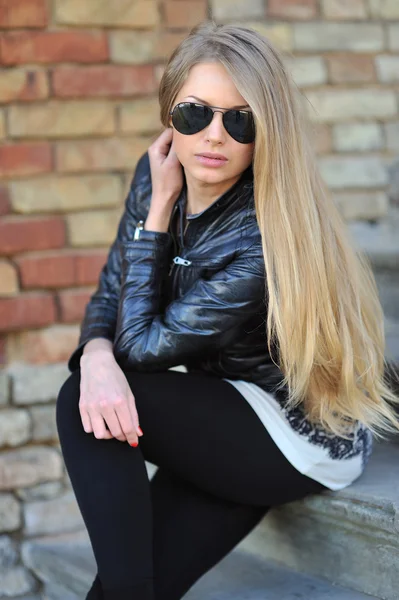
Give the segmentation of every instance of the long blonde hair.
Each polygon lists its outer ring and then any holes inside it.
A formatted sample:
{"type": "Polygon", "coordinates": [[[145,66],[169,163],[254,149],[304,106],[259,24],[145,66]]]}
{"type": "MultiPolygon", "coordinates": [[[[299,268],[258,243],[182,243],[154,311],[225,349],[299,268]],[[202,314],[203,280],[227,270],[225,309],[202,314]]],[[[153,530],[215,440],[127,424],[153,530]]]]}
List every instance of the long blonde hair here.
{"type": "Polygon", "coordinates": [[[249,27],[232,24],[216,24],[212,19],[197,24],[172,53],[165,67],[159,88],[160,119],[165,128],[169,126],[169,111],[193,64],[219,61],[227,70],[239,92],[252,109],[257,130],[253,157],[254,193],[257,220],[261,235],[266,272],[268,313],[266,324],[269,354],[273,343],[278,349],[278,363],[289,391],[288,406],[294,407],[303,402],[310,421],[320,424],[333,433],[346,437],[358,420],[369,427],[377,437],[384,438],[384,432],[399,431],[399,422],[395,410],[399,400],[388,384],[385,373],[385,347],[384,316],[369,258],[356,249],[337,206],[330,196],[318,171],[301,98],[280,54],[268,39],[249,27]]]}

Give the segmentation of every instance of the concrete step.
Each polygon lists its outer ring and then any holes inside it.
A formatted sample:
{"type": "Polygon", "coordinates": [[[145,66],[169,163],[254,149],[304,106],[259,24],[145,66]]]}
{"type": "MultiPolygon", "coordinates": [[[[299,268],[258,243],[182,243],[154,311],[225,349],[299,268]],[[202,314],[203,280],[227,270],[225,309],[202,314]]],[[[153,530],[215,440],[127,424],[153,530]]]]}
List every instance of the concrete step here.
{"type": "MultiPolygon", "coordinates": [[[[341,491],[328,491],[270,510],[260,524],[222,561],[199,581],[187,594],[187,600],[238,598],[252,600],[271,600],[275,598],[317,600],[358,600],[372,597],[387,600],[398,600],[399,583],[399,445],[376,442],[374,451],[364,473],[355,483],[341,491]]],[[[82,600],[94,577],[95,563],[86,530],[81,532],[25,541],[22,548],[24,561],[45,584],[46,600],[82,600]]],[[[147,461],[146,465],[150,479],[158,468],[147,461]]]]}
{"type": "Polygon", "coordinates": [[[386,348],[385,357],[389,360],[399,365],[399,322],[385,317],[384,324],[385,335],[386,341],[386,348]]]}
{"type": "Polygon", "coordinates": [[[24,562],[44,585],[45,592],[43,598],[47,600],[80,600],[84,598],[94,578],[96,571],[96,565],[89,538],[86,530],[76,532],[44,537],[26,541],[22,544],[22,554],[24,562]]]}
{"type": "Polygon", "coordinates": [[[397,325],[399,324],[399,269],[392,270],[373,267],[373,271],[375,278],[380,300],[385,316],[391,320],[397,325]]]}
{"type": "Polygon", "coordinates": [[[323,579],[297,573],[291,569],[281,565],[274,561],[262,559],[236,548],[208,573],[199,580],[184,597],[184,600],[298,600],[372,600],[372,596],[346,589],[340,586],[336,586],[323,579]]]}
{"type": "Polygon", "coordinates": [[[364,221],[352,221],[348,222],[348,230],[356,246],[364,251],[370,258],[371,263],[378,269],[389,269],[397,272],[399,269],[399,239],[398,235],[399,225],[399,208],[397,209],[392,207],[387,217],[376,223],[364,221]]]}
{"type": "MultiPolygon", "coordinates": [[[[28,594],[28,595],[13,597],[12,596],[13,600],[42,600],[43,596],[39,594],[28,594]]],[[[10,596],[0,596],[0,600],[10,600],[10,596]]]]}
{"type": "Polygon", "coordinates": [[[385,327],[386,349],[385,355],[387,359],[391,360],[395,363],[399,365],[399,321],[395,321],[385,318],[385,327]]]}
{"type": "Polygon", "coordinates": [[[274,560],[298,572],[328,579],[332,583],[386,600],[398,600],[399,593],[399,445],[375,442],[374,452],[362,476],[350,486],[340,491],[328,491],[305,498],[300,501],[272,509],[255,530],[237,546],[264,560],[274,560]]]}
{"type": "MultiPolygon", "coordinates": [[[[271,560],[265,560],[241,549],[235,549],[198,581],[184,597],[184,600],[266,600],[281,600],[300,600],[372,600],[371,596],[337,586],[323,579],[298,573],[271,560]]],[[[59,545],[45,545],[36,542],[32,558],[36,573],[46,582],[42,600],[82,600],[89,589],[95,573],[94,559],[90,547],[77,544],[74,548],[71,537],[69,544],[59,545]]]]}
{"type": "Polygon", "coordinates": [[[375,277],[385,315],[393,321],[399,322],[399,210],[392,210],[387,219],[375,224],[364,222],[348,222],[348,229],[356,246],[365,252],[370,261],[375,277]]]}

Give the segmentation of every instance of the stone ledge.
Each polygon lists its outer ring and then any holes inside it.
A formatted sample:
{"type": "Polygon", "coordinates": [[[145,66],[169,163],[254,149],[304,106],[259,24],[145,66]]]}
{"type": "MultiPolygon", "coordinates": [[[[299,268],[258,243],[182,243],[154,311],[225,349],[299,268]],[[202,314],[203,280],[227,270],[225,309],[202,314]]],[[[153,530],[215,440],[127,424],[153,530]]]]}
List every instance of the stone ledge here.
{"type": "Polygon", "coordinates": [[[265,559],[273,559],[298,572],[326,578],[333,583],[388,600],[397,600],[399,581],[399,447],[387,443],[375,442],[374,452],[362,476],[350,486],[337,492],[327,491],[284,506],[276,507],[266,516],[258,527],[240,544],[244,549],[265,559]]]}
{"type": "Polygon", "coordinates": [[[84,598],[94,578],[96,570],[95,561],[86,529],[78,532],[38,538],[27,541],[22,544],[22,557],[24,562],[44,584],[49,586],[52,597],[56,597],[56,593],[59,593],[59,598],[63,600],[69,600],[69,596],[79,598],[84,598]]]}
{"type": "Polygon", "coordinates": [[[361,250],[364,250],[370,259],[372,266],[378,269],[399,270],[399,240],[398,236],[399,220],[399,215],[393,211],[386,219],[377,224],[373,224],[357,221],[348,223],[348,229],[354,241],[361,250]]]}
{"type": "MultiPolygon", "coordinates": [[[[274,561],[267,561],[252,554],[235,548],[231,553],[224,558],[212,569],[196,582],[184,597],[185,600],[243,600],[264,600],[266,592],[268,600],[295,600],[299,598],[321,598],[328,600],[378,600],[373,597],[334,585],[323,579],[297,573],[280,565],[274,561]]],[[[95,571],[91,550],[88,545],[84,546],[80,545],[84,537],[77,544],[77,551],[73,551],[72,538],[63,545],[56,545],[35,543],[33,568],[45,582],[44,600],[79,600],[84,597],[92,582],[95,571]]]]}
{"type": "MultiPolygon", "coordinates": [[[[293,572],[298,573],[298,583],[306,573],[308,579],[323,578],[335,586],[341,586],[347,590],[332,587],[331,598],[354,600],[368,593],[373,597],[396,600],[399,581],[399,446],[375,441],[374,451],[364,473],[350,486],[337,492],[327,491],[271,510],[262,521],[236,548],[242,559],[252,565],[251,558],[268,569],[286,568],[286,577],[293,577],[293,572]]],[[[45,585],[45,599],[50,600],[76,600],[84,596],[93,581],[96,567],[87,532],[83,530],[78,532],[34,539],[23,543],[22,554],[24,562],[45,585]]],[[[212,587],[211,582],[220,579],[222,571],[216,570],[196,590],[203,591],[202,585],[212,587]]],[[[252,589],[247,581],[246,597],[256,599],[262,598],[259,587],[252,589]]],[[[150,479],[158,468],[154,464],[145,462],[150,479]]],[[[221,580],[227,587],[230,579],[223,576],[221,580]]],[[[202,597],[194,595],[194,591],[191,600],[202,597]]],[[[234,598],[234,593],[225,597],[234,598]]],[[[229,560],[238,560],[230,556],[229,560]]]]}

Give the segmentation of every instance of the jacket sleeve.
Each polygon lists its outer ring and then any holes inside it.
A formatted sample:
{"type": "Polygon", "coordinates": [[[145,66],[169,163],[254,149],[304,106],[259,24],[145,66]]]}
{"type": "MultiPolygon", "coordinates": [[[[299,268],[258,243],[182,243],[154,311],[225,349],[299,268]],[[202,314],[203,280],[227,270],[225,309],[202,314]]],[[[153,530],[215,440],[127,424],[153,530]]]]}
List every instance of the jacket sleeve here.
{"type": "Polygon", "coordinates": [[[170,242],[170,234],[143,230],[139,240],[122,244],[121,296],[118,311],[117,329],[114,342],[114,356],[124,370],[153,371],[164,370],[184,363],[191,358],[204,356],[204,352],[216,350],[230,344],[245,334],[245,323],[258,311],[264,311],[265,301],[265,269],[260,236],[258,240],[236,256],[227,266],[208,279],[199,278],[184,295],[170,303],[160,315],[161,281],[166,266],[165,259],[170,242]]]}
{"type": "Polygon", "coordinates": [[[79,367],[80,359],[85,345],[89,340],[100,337],[113,341],[115,332],[120,290],[121,257],[120,244],[124,241],[133,239],[134,231],[139,217],[137,213],[137,187],[141,179],[145,163],[146,153],[138,161],[131,184],[129,192],[125,200],[125,209],[118,226],[117,235],[109,250],[107,260],[100,273],[97,289],[91,297],[85,309],[85,313],[80,328],[80,335],[77,347],[68,360],[68,367],[71,372],[79,367]]]}

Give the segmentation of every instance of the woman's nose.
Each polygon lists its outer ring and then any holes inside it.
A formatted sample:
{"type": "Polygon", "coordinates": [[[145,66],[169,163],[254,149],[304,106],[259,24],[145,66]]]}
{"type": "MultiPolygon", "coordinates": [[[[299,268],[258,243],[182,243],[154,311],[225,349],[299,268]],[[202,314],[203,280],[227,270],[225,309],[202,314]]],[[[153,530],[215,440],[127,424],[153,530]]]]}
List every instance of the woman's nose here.
{"type": "Polygon", "coordinates": [[[208,136],[212,138],[217,138],[219,139],[224,137],[226,133],[223,122],[223,112],[214,112],[213,118],[211,122],[208,126],[207,129],[208,136]]]}

